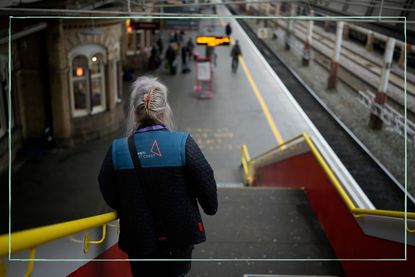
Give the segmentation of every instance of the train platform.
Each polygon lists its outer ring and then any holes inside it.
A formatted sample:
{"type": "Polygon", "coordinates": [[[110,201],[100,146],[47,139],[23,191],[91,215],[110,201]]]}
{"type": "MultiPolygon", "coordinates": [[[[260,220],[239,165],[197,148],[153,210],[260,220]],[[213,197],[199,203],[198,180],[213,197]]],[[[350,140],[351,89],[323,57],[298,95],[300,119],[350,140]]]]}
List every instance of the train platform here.
{"type": "MultiPolygon", "coordinates": [[[[315,204],[310,203],[311,192],[303,188],[314,182],[305,178],[294,187],[282,183],[278,189],[267,182],[256,184],[260,187],[245,187],[241,160],[241,146],[246,144],[253,158],[301,134],[306,134],[312,139],[327,163],[341,181],[349,186],[349,193],[359,207],[370,209],[374,208],[332,149],[298,104],[280,79],[271,68],[235,19],[220,19],[217,23],[222,29],[228,20],[233,26],[232,41],[238,40],[241,45],[243,54],[236,74],[231,71],[230,47],[222,46],[216,48],[217,61],[213,69],[213,93],[210,99],[199,99],[195,94],[196,77],[195,62],[190,62],[191,72],[182,75],[180,65],[177,75],[171,75],[162,66],[156,72],[139,73],[156,75],[169,89],[169,101],[173,111],[176,129],[189,132],[195,139],[213,168],[218,185],[219,207],[217,215],[204,217],[207,234],[207,243],[196,246],[193,258],[207,260],[194,262],[189,276],[201,276],[288,275],[319,275],[344,276],[343,269],[338,260],[337,252],[332,249],[333,243],[327,236],[327,232],[339,231],[335,234],[337,242],[352,241],[359,248],[363,234],[353,216],[344,203],[336,207],[329,198],[322,198],[324,216],[319,216],[314,213],[315,204]],[[348,225],[323,227],[321,221],[331,217],[340,221],[345,213],[349,223],[353,222],[353,228],[341,228],[348,225]]],[[[103,158],[112,139],[123,135],[123,125],[120,130],[112,135],[69,149],[63,149],[49,154],[40,161],[27,161],[13,177],[12,223],[17,229],[22,229],[110,212],[100,194],[96,178],[103,158]]],[[[40,262],[35,265],[39,276],[47,276],[53,267],[66,275],[77,266],[81,271],[70,276],[89,276],[81,272],[83,267],[107,264],[79,261],[75,259],[73,263],[58,261],[51,263],[40,262]]],[[[91,260],[115,245],[117,235],[115,222],[111,222],[107,241],[86,255],[91,260]]],[[[76,249],[74,257],[86,257],[79,248],[84,242],[81,235],[73,235],[70,242],[66,237],[64,242],[68,249],[76,249]]],[[[36,257],[67,257],[68,253],[40,248],[36,257]]],[[[315,172],[313,168],[298,166],[293,171],[297,177],[315,172]]],[[[228,15],[225,6],[217,8],[222,15],[228,15]]],[[[195,50],[203,54],[205,49],[198,45],[195,50]]],[[[351,254],[366,256],[356,250],[352,250],[351,254]]],[[[100,226],[92,238],[99,238],[100,226]]],[[[128,104],[128,92],[123,102],[128,104]]],[[[317,182],[324,183],[327,179],[321,178],[317,182]]],[[[201,25],[213,23],[204,20],[201,25]]],[[[331,185],[329,191],[333,192],[335,188],[331,185]]],[[[97,272],[105,272],[101,266],[97,272]]],[[[370,243],[374,243],[375,239],[369,238],[370,243]]]]}
{"type": "MultiPolygon", "coordinates": [[[[309,274],[342,275],[342,269],[338,262],[308,262],[301,266],[297,263],[284,262],[284,259],[337,259],[308,203],[304,191],[300,189],[250,188],[243,187],[243,176],[240,163],[241,145],[247,144],[252,155],[257,155],[302,132],[307,132],[314,136],[319,134],[315,129],[311,129],[306,117],[300,113],[286,90],[281,89],[280,82],[269,69],[262,70],[266,61],[261,60],[241,29],[234,28],[233,40],[238,39],[242,45],[243,57],[237,73],[231,73],[230,47],[216,47],[217,62],[213,69],[213,95],[211,99],[199,99],[194,93],[195,79],[194,60],[191,64],[192,70],[189,74],[170,75],[163,67],[152,73],[169,87],[169,99],[174,115],[176,129],[187,131],[194,137],[212,166],[219,186],[220,209],[217,216],[205,218],[208,234],[208,242],[195,248],[194,258],[241,259],[258,259],[258,262],[195,262],[190,276],[225,276],[240,276],[247,273],[276,274],[309,274]],[[283,259],[278,263],[265,261],[268,259],[283,259]]],[[[51,224],[104,213],[110,211],[101,197],[96,179],[104,155],[113,138],[122,136],[122,127],[118,132],[110,136],[69,149],[63,149],[50,153],[40,160],[26,162],[13,178],[14,187],[12,193],[12,227],[16,230],[51,224]]],[[[204,48],[198,45],[195,50],[204,53],[204,48]]],[[[221,25],[224,29],[224,20],[221,25]]]]}

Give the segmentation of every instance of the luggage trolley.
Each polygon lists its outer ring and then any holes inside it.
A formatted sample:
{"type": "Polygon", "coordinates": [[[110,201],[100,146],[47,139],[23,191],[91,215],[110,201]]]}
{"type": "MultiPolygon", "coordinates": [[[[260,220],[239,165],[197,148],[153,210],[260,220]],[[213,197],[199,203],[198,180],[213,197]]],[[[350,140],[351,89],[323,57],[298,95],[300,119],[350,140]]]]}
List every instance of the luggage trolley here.
{"type": "Polygon", "coordinates": [[[194,88],[195,93],[197,98],[211,98],[213,94],[212,87],[212,73],[213,75],[211,62],[209,58],[198,58],[195,63],[196,69],[196,84],[194,88]]]}

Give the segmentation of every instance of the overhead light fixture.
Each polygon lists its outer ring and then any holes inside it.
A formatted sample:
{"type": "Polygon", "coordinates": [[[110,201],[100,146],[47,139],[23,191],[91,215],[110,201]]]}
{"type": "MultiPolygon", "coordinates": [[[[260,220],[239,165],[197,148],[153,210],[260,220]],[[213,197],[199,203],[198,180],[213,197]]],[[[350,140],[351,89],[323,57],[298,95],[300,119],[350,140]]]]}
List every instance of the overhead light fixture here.
{"type": "Polygon", "coordinates": [[[78,77],[82,77],[84,75],[84,71],[82,67],[77,67],[75,71],[75,75],[78,77]]]}

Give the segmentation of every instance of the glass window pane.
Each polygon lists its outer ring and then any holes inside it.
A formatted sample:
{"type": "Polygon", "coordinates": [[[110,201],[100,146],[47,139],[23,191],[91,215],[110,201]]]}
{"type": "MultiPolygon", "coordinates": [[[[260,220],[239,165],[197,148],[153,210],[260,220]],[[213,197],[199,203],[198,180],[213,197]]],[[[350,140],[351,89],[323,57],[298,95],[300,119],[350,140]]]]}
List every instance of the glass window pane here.
{"type": "Polygon", "coordinates": [[[102,78],[100,77],[95,77],[97,78],[92,78],[91,83],[92,81],[92,105],[93,107],[97,106],[101,106],[103,104],[102,101],[102,78]]]}
{"type": "Polygon", "coordinates": [[[87,72],[88,65],[88,61],[86,57],[82,56],[76,56],[72,61],[73,76],[76,77],[85,77],[87,72]]]}
{"type": "Polygon", "coordinates": [[[127,50],[130,51],[135,51],[135,47],[134,38],[135,34],[133,33],[128,33],[127,38],[127,50]]]}
{"type": "Polygon", "coordinates": [[[91,69],[91,74],[94,74],[101,73],[102,60],[102,55],[100,54],[96,54],[91,57],[91,66],[90,71],[91,69]]]}
{"type": "Polygon", "coordinates": [[[78,110],[83,110],[87,109],[87,84],[86,80],[79,80],[73,82],[74,90],[74,103],[75,111],[78,110]]]}
{"type": "Polygon", "coordinates": [[[141,51],[142,50],[141,48],[143,47],[142,42],[142,32],[138,32],[137,34],[136,32],[136,49],[141,51]]]}

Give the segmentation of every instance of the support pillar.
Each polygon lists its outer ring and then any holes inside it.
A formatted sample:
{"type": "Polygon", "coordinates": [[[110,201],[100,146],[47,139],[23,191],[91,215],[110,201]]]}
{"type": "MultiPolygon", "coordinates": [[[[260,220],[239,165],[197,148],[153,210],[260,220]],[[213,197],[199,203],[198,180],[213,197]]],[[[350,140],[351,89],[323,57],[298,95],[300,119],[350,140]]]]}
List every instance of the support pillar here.
{"type": "MultiPolygon", "coordinates": [[[[387,93],[386,95],[389,80],[390,72],[391,67],[393,59],[393,54],[395,46],[396,40],[393,38],[389,37],[387,41],[385,52],[384,60],[379,87],[379,88],[374,100],[374,103],[382,106],[386,103],[387,99],[387,93]]],[[[383,122],[380,116],[380,112],[376,106],[372,105],[370,118],[369,123],[369,127],[374,130],[380,130],[383,126],[383,122]]]]}
{"type": "MultiPolygon", "coordinates": [[[[265,3],[265,16],[269,16],[270,14],[270,3],[265,3]]],[[[269,25],[269,21],[268,19],[264,19],[263,21],[263,25],[266,29],[269,25]]]]}
{"type": "MultiPolygon", "coordinates": [[[[291,19],[289,20],[288,21],[288,25],[286,31],[285,49],[288,50],[290,50],[290,46],[291,42],[293,29],[294,25],[294,21],[295,20],[291,19]]],[[[292,16],[294,13],[294,7],[290,2],[288,8],[289,12],[289,16],[292,16]]]]}
{"type": "Polygon", "coordinates": [[[337,24],[336,37],[336,41],[335,48],[333,52],[333,56],[332,58],[329,76],[328,80],[328,84],[327,88],[330,89],[336,89],[337,83],[337,75],[338,65],[340,54],[342,39],[344,22],[338,20],[337,24]]]}
{"type": "MultiPolygon", "coordinates": [[[[403,43],[401,47],[400,57],[399,58],[398,65],[402,68],[404,68],[405,60],[405,44],[403,43]]],[[[408,56],[411,52],[412,47],[409,43],[407,44],[406,45],[406,55],[408,58],[408,56]]]]}
{"type": "MultiPolygon", "coordinates": [[[[275,16],[280,16],[281,14],[281,1],[279,0],[277,0],[275,4],[275,16]]],[[[279,26],[278,22],[279,20],[279,19],[276,19],[274,23],[275,23],[274,25],[277,29],[279,26]]]]}
{"type": "Polygon", "coordinates": [[[270,15],[270,3],[266,3],[265,6],[266,4],[265,9],[265,15],[268,16],[270,15]]]}
{"type": "Polygon", "coordinates": [[[372,50],[373,52],[374,33],[372,31],[370,31],[367,36],[366,46],[366,50],[371,52],[372,50]]]}
{"type": "MultiPolygon", "coordinates": [[[[308,34],[306,39],[304,43],[303,56],[302,63],[304,66],[308,66],[311,58],[311,48],[313,29],[314,22],[311,18],[308,23],[308,34]]],[[[309,16],[314,16],[314,12],[315,11],[311,10],[309,16]]]]}

